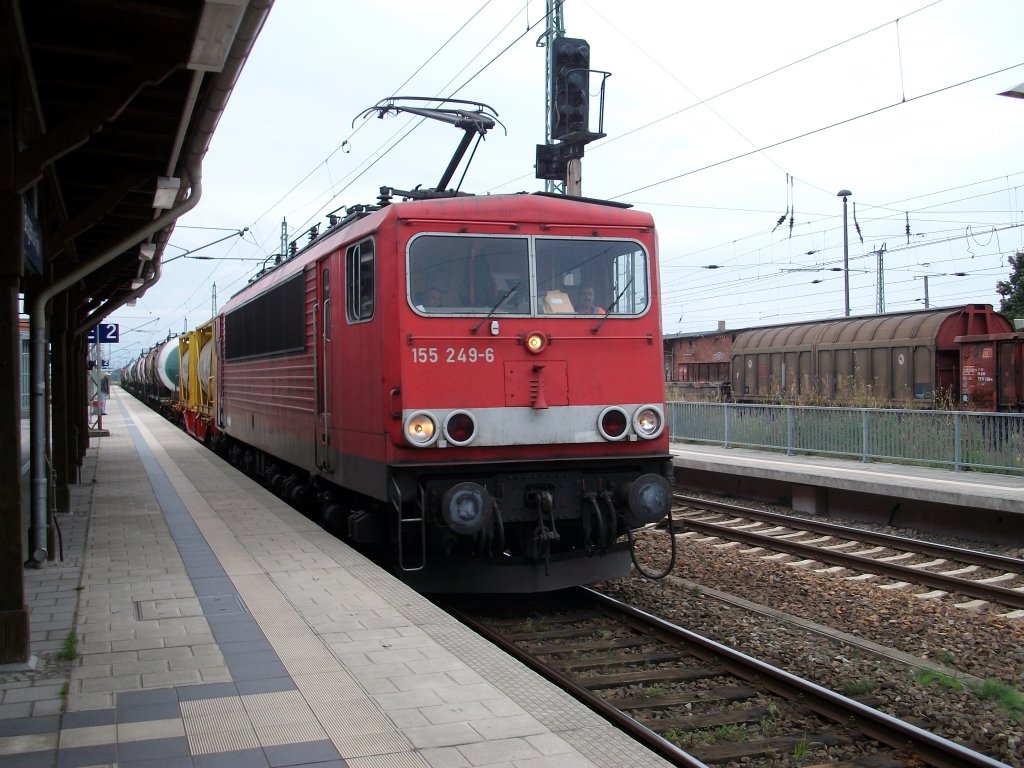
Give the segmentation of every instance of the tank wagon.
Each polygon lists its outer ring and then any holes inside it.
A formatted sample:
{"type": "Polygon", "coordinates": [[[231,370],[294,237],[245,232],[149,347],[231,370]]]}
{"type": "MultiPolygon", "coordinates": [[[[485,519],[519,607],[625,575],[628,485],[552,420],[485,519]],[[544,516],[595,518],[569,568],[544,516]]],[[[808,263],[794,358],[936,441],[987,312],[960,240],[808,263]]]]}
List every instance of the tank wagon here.
{"type": "Polygon", "coordinates": [[[961,402],[961,342],[964,337],[1009,333],[1013,330],[1009,320],[985,304],[971,304],[962,307],[897,313],[759,328],[737,333],[732,348],[731,365],[732,394],[735,400],[747,402],[761,401],[877,405],[888,407],[954,407],[961,402]]]}
{"type": "MultiPolygon", "coordinates": [[[[665,422],[656,230],[651,216],[623,205],[542,193],[476,196],[444,190],[455,160],[436,190],[382,190],[377,205],[355,207],[275,264],[232,298],[209,323],[175,340],[182,371],[176,416],[187,430],[331,531],[385,555],[395,574],[421,591],[534,592],[620,577],[630,572],[633,530],[662,520],[669,512],[672,468],[665,422]],[[584,289],[597,295],[599,308],[583,303],[584,289]]],[[[490,124],[484,113],[460,109],[437,111],[472,135],[490,124]]]]}
{"type": "Polygon", "coordinates": [[[121,370],[121,386],[155,410],[170,416],[178,397],[180,359],[177,337],[172,336],[148,349],[134,362],[121,370]]]}

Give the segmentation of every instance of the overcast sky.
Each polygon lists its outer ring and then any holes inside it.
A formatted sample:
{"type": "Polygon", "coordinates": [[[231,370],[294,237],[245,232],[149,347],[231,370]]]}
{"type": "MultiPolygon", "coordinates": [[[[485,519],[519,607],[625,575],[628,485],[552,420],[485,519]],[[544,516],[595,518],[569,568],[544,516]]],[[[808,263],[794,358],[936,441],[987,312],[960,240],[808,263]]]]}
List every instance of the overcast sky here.
{"type": "MultiPolygon", "coordinates": [[[[931,307],[977,302],[998,305],[995,283],[1009,275],[1007,256],[1024,247],[1024,101],[996,95],[1024,82],[1024,3],[1019,0],[918,0],[685,2],[681,0],[565,0],[565,35],[589,40],[592,69],[608,71],[603,139],[588,146],[583,163],[583,195],[627,202],[654,215],[660,235],[664,333],[712,330],[720,320],[733,328],[844,316],[842,188],[852,191],[848,204],[850,314],[874,314],[879,297],[878,251],[882,251],[885,311],[922,309],[926,280],[931,307]]],[[[543,0],[402,0],[363,4],[281,0],[274,6],[228,104],[204,164],[202,202],[177,225],[165,256],[164,278],[136,304],[107,319],[121,324],[121,344],[111,352],[116,366],[155,342],[210,318],[214,282],[221,307],[279,247],[282,218],[292,240],[340,206],[374,202],[379,186],[435,186],[461,134],[449,126],[402,117],[359,119],[363,110],[389,95],[450,96],[484,102],[496,110],[505,128],[488,133],[461,187],[477,194],[543,190],[534,175],[535,145],[544,141],[545,66],[543,0]],[[171,262],[177,256],[227,236],[227,240],[171,262]]],[[[592,86],[592,130],[597,128],[596,86],[592,86]]]]}

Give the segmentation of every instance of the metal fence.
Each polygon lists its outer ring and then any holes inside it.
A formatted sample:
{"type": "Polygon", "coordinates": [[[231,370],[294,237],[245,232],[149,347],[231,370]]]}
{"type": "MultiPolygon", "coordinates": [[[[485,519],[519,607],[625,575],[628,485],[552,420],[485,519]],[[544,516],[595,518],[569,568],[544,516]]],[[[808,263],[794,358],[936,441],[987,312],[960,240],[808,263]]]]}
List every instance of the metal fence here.
{"type": "Polygon", "coordinates": [[[787,454],[805,454],[942,467],[959,471],[969,469],[1024,475],[1024,414],[769,405],[745,405],[688,401],[667,403],[670,434],[673,441],[718,444],[722,446],[783,451],[787,454]]]}

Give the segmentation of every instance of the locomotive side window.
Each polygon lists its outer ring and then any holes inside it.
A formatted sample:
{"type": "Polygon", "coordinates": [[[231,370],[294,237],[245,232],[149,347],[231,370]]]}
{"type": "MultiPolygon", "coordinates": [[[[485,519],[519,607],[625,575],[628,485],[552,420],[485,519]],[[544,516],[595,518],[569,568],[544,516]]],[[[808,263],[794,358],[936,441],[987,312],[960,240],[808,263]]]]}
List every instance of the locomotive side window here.
{"type": "Polygon", "coordinates": [[[347,248],[346,253],[346,316],[350,323],[362,322],[372,319],[374,312],[374,249],[372,239],[369,238],[347,248]]]}
{"type": "Polygon", "coordinates": [[[304,350],[304,276],[300,273],[287,281],[225,315],[225,357],[229,360],[271,355],[304,350]]]}

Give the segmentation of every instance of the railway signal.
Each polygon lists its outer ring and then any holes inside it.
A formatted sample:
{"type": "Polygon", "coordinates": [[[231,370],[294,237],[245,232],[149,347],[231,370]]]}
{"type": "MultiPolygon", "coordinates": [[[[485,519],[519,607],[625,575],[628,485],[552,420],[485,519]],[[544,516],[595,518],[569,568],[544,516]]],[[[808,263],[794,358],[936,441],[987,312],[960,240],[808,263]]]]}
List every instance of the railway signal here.
{"type": "Polygon", "coordinates": [[[536,178],[562,182],[564,194],[581,196],[581,162],[586,144],[603,137],[604,83],[611,73],[590,69],[590,47],[586,40],[559,36],[551,39],[548,74],[551,99],[549,105],[549,139],[556,142],[537,145],[536,166],[536,178]],[[600,104],[598,111],[598,132],[590,131],[590,76],[592,72],[601,75],[600,104]]]}
{"type": "Polygon", "coordinates": [[[589,122],[589,83],[590,49],[586,40],[576,38],[558,37],[553,41],[552,62],[554,90],[551,117],[551,138],[571,141],[574,134],[587,133],[589,122]]]}

